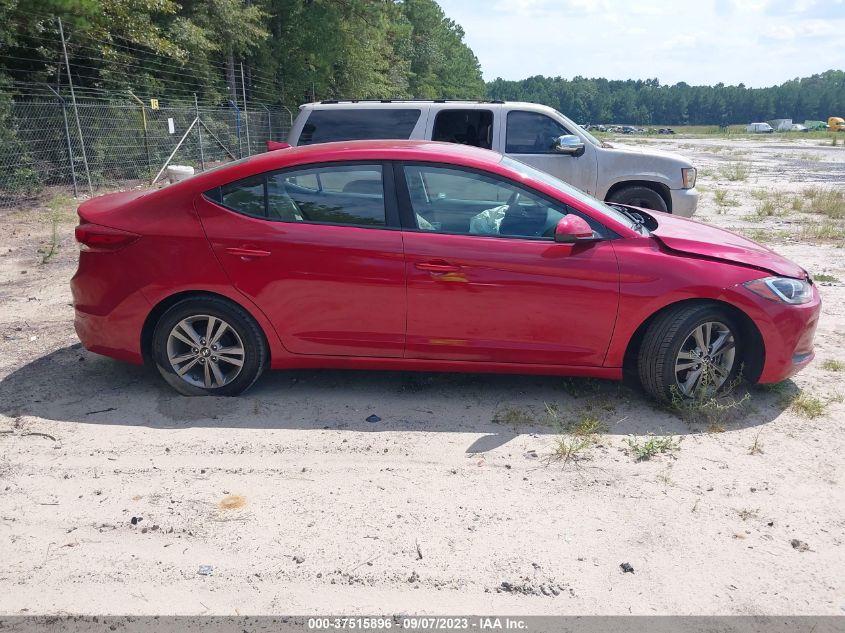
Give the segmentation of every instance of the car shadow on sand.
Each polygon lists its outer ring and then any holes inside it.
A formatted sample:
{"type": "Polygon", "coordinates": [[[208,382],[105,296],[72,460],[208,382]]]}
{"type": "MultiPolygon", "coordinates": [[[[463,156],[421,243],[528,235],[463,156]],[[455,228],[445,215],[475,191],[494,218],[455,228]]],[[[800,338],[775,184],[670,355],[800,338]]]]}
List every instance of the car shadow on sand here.
{"type": "MultiPolygon", "coordinates": [[[[153,369],[120,363],[85,351],[79,344],[39,357],[0,380],[0,413],[11,417],[34,416],[55,421],[172,429],[193,427],[255,429],[329,429],[368,432],[386,431],[484,433],[472,441],[466,452],[486,452],[523,433],[554,434],[588,416],[598,419],[611,435],[690,434],[712,430],[713,421],[708,415],[696,420],[650,401],[639,390],[612,381],[524,375],[462,374],[336,370],[292,370],[267,372],[252,389],[239,398],[207,397],[193,398],[180,396],[167,386],[153,369]]],[[[789,380],[776,390],[755,387],[743,407],[715,412],[724,431],[766,424],[783,412],[790,394],[798,390],[789,380]]]]}

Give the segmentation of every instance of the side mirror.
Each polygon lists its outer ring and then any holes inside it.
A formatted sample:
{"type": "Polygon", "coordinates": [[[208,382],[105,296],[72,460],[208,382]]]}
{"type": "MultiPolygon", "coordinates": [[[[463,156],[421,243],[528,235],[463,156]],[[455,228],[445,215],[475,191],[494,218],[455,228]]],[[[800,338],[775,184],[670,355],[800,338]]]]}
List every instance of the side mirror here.
{"type": "Polygon", "coordinates": [[[577,135],[563,135],[555,138],[553,145],[554,150],[558,153],[569,155],[576,157],[581,156],[585,150],[585,144],[577,135]]]}
{"type": "Polygon", "coordinates": [[[562,243],[574,243],[580,240],[587,240],[593,238],[593,231],[589,224],[582,218],[574,214],[569,214],[562,218],[556,226],[554,236],[555,242],[562,243]]]}

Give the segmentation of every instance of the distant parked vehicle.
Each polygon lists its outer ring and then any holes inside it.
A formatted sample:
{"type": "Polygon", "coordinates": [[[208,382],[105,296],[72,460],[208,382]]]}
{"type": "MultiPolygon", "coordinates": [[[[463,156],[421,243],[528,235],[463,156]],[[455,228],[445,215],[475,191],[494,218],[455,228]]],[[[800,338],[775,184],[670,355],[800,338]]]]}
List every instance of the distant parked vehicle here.
{"type": "Polygon", "coordinates": [[[786,132],[791,131],[793,123],[791,119],[782,118],[784,119],[777,119],[766,121],[772,127],[775,132],[786,132]]]}
{"type": "Polygon", "coordinates": [[[828,129],[828,125],[824,121],[814,120],[805,120],[804,125],[809,131],[826,130],[828,129]]]}
{"type": "Polygon", "coordinates": [[[830,130],[835,131],[841,131],[845,132],[845,118],[833,116],[828,118],[827,124],[830,130]]]}
{"type": "Polygon", "coordinates": [[[670,135],[674,135],[675,131],[671,128],[660,128],[658,131],[659,134],[670,135]]]}
{"type": "Polygon", "coordinates": [[[756,122],[749,124],[746,128],[746,132],[751,133],[773,133],[774,129],[768,123],[762,122],[756,122]]]}
{"type": "Polygon", "coordinates": [[[807,132],[808,128],[804,125],[800,124],[792,124],[790,132],[791,131],[795,132],[793,131],[807,132]]]}

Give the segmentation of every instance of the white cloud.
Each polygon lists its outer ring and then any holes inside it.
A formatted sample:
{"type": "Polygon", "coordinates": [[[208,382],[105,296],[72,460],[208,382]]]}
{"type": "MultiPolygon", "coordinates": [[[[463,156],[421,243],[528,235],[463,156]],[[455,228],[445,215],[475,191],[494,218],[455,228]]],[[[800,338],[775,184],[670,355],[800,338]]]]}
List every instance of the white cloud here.
{"type": "Polygon", "coordinates": [[[814,15],[823,8],[819,0],[716,0],[691,4],[662,0],[491,0],[466,0],[439,0],[446,14],[464,27],[468,43],[478,55],[486,79],[519,79],[538,74],[571,78],[575,76],[642,79],[658,77],[662,83],[718,84],[772,85],[797,76],[805,76],[845,64],[845,38],[838,36],[845,25],[834,18],[840,13],[845,14],[845,0],[832,0],[826,6],[832,20],[814,15]]]}

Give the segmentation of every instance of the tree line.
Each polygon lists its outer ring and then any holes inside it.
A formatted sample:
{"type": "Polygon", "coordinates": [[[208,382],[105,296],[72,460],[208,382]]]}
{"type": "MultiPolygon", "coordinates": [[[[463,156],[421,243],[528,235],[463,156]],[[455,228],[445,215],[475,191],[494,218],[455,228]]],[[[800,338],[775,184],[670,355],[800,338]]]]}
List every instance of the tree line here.
{"type": "Polygon", "coordinates": [[[203,102],[225,102],[241,98],[242,89],[250,99],[294,105],[316,98],[479,98],[486,92],[478,60],[464,41],[464,29],[445,15],[435,0],[178,0],[0,0],[0,21],[5,25],[0,38],[0,82],[10,85],[60,83],[63,75],[61,42],[56,17],[62,17],[75,85],[109,91],[130,89],[145,96],[186,97],[196,93],[203,102]]]}
{"type": "Polygon", "coordinates": [[[796,122],[807,120],[825,120],[830,116],[845,116],[845,71],[830,70],[809,77],[791,80],[777,86],[762,88],[749,88],[743,85],[727,86],[721,83],[711,86],[691,86],[683,82],[669,86],[663,85],[656,79],[622,81],[576,77],[571,80],[554,77],[536,76],[517,81],[510,81],[499,78],[487,84],[488,94],[491,99],[539,102],[554,107],[576,121],[584,123],[603,123],[687,125],[726,125],[791,117],[796,122]]]}
{"type": "Polygon", "coordinates": [[[657,79],[618,81],[599,78],[533,76],[516,82],[499,78],[485,85],[477,57],[465,42],[463,28],[447,16],[434,0],[105,0],[0,0],[0,96],[25,92],[26,85],[67,84],[56,17],[63,17],[74,84],[89,93],[131,90],[146,97],[191,98],[195,93],[202,102],[223,105],[243,98],[292,106],[314,99],[458,98],[532,101],[547,104],[583,123],[727,125],[783,117],[801,121],[845,114],[845,72],[833,70],[766,88],[727,86],[662,85],[657,79]]]}

